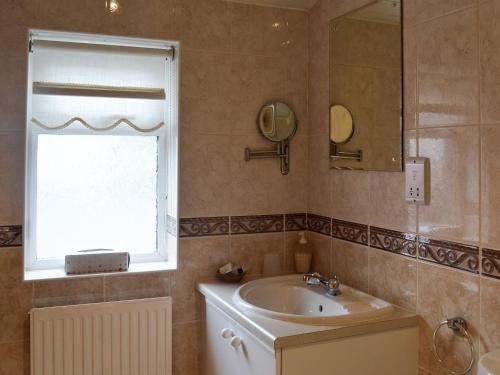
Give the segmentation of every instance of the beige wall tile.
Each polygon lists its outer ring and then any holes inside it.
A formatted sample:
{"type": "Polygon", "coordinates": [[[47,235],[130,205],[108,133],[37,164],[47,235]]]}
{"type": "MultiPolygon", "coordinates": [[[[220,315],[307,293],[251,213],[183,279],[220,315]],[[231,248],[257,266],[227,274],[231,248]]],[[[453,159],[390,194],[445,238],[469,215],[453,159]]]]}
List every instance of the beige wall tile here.
{"type": "Polygon", "coordinates": [[[2,169],[2,173],[0,173],[0,225],[7,225],[22,224],[23,220],[24,196],[24,151],[25,133],[22,131],[2,131],[0,127],[0,165],[2,169]]]}
{"type": "Polygon", "coordinates": [[[329,94],[330,85],[329,76],[329,35],[329,25],[328,21],[325,17],[325,10],[322,6],[327,2],[323,1],[318,1],[309,14],[309,60],[308,64],[309,86],[308,93],[309,125],[309,135],[326,135],[328,138],[328,129],[329,107],[330,103],[329,94]]]}
{"type": "Polygon", "coordinates": [[[479,349],[480,355],[493,350],[500,349],[500,318],[499,314],[500,308],[500,281],[484,277],[483,276],[481,286],[481,315],[480,338],[480,345],[479,349]]]}
{"type": "Polygon", "coordinates": [[[330,216],[332,211],[331,206],[330,174],[329,163],[329,139],[327,134],[324,135],[309,136],[308,155],[308,179],[307,183],[308,195],[308,201],[307,206],[309,212],[325,216],[330,216]]]}
{"type": "Polygon", "coordinates": [[[253,149],[275,149],[276,145],[257,134],[233,136],[230,148],[230,174],[232,178],[228,185],[228,192],[231,204],[230,215],[278,214],[282,213],[301,212],[305,211],[306,187],[304,183],[305,169],[307,164],[305,149],[307,145],[307,137],[299,136],[292,138],[290,145],[290,173],[285,176],[280,173],[280,163],[278,159],[261,159],[245,161],[244,156],[244,151],[246,147],[253,149]]]}
{"type": "Polygon", "coordinates": [[[301,12],[289,11],[270,7],[254,6],[243,4],[233,3],[229,5],[231,16],[231,41],[232,51],[237,53],[266,55],[271,56],[280,56],[284,54],[289,54],[294,50],[307,47],[307,33],[305,32],[307,23],[307,14],[301,12]]]}
{"type": "Polygon", "coordinates": [[[173,29],[178,38],[180,38],[183,43],[184,48],[195,49],[229,51],[231,47],[231,24],[230,19],[229,6],[227,2],[219,1],[177,0],[172,0],[173,24],[173,29]]]}
{"type": "Polygon", "coordinates": [[[277,233],[257,234],[231,235],[230,261],[234,264],[243,264],[247,270],[249,275],[261,275],[263,272],[264,254],[279,254],[281,261],[281,266],[283,267],[285,263],[284,232],[277,233]]]}
{"type": "Polygon", "coordinates": [[[331,204],[331,212],[329,216],[342,220],[351,221],[365,224],[369,222],[370,212],[371,208],[370,201],[370,174],[365,171],[332,170],[330,174],[331,204]]]}
{"type": "Polygon", "coordinates": [[[430,158],[430,170],[431,192],[429,205],[419,207],[419,233],[443,239],[470,242],[477,242],[479,238],[479,166],[478,127],[462,127],[460,128],[450,128],[422,130],[419,134],[419,156],[430,158]]]}
{"type": "Polygon", "coordinates": [[[214,278],[219,267],[229,262],[229,236],[213,236],[215,237],[193,238],[189,238],[180,240],[178,259],[178,270],[170,275],[170,288],[173,299],[173,316],[176,323],[191,321],[200,319],[202,315],[202,297],[196,290],[196,284],[198,280],[214,278]]]}
{"type": "MultiPolygon", "coordinates": [[[[469,327],[469,332],[472,336],[476,347],[478,343],[479,321],[479,304],[480,298],[479,277],[468,273],[432,265],[421,262],[418,265],[418,287],[417,312],[420,316],[420,348],[419,363],[421,367],[431,370],[433,374],[447,374],[444,370],[440,367],[431,350],[432,346],[432,336],[435,326],[446,318],[461,316],[467,320],[469,327]]],[[[439,331],[438,344],[446,348],[445,352],[440,353],[451,367],[458,368],[467,365],[469,347],[466,341],[456,336],[446,328],[439,331]]]]}
{"type": "Polygon", "coordinates": [[[29,345],[29,341],[20,341],[20,342],[4,344],[0,344],[0,375],[28,375],[30,372],[29,345]]]}
{"type": "Polygon", "coordinates": [[[369,200],[370,212],[370,217],[369,222],[371,225],[394,230],[416,232],[416,205],[410,205],[404,200],[405,194],[405,177],[403,173],[381,172],[376,173],[370,173],[370,196],[369,200]],[[385,188],[388,186],[394,187],[390,189],[385,188]]]}
{"type": "Polygon", "coordinates": [[[476,9],[467,9],[435,20],[417,27],[419,37],[418,52],[418,99],[419,127],[430,127],[444,125],[469,125],[478,123],[479,104],[478,93],[478,34],[476,9]]]}
{"type": "Polygon", "coordinates": [[[170,295],[169,273],[165,272],[157,272],[153,273],[136,274],[108,276],[104,278],[104,292],[106,301],[126,300],[148,298],[161,297],[170,295]]]}
{"type": "Polygon", "coordinates": [[[207,135],[188,132],[181,139],[180,172],[180,217],[187,217],[228,215],[230,211],[230,192],[229,187],[231,180],[230,166],[231,156],[227,151],[232,143],[229,135],[207,135]]]}
{"type": "Polygon", "coordinates": [[[0,344],[16,342],[29,339],[29,312],[32,307],[32,283],[27,283],[21,286],[11,289],[4,289],[0,287],[0,294],[2,299],[2,303],[0,303],[0,344]]]}
{"type": "Polygon", "coordinates": [[[500,102],[499,98],[500,92],[500,82],[498,78],[500,71],[500,48],[498,44],[498,40],[500,36],[500,26],[497,21],[500,14],[500,3],[494,1],[484,1],[480,2],[479,7],[480,43],[480,62],[481,74],[480,78],[481,96],[481,123],[495,123],[500,122],[500,102]]]}
{"type": "Polygon", "coordinates": [[[500,168],[500,127],[496,126],[485,126],[481,128],[481,167],[482,171],[481,178],[481,192],[482,216],[481,220],[482,242],[483,246],[496,249],[500,249],[500,218],[498,213],[500,209],[500,189],[499,191],[500,176],[499,172],[500,168]]]}
{"type": "Polygon", "coordinates": [[[350,242],[334,239],[332,239],[332,263],[333,273],[336,274],[342,283],[360,290],[368,292],[369,286],[368,257],[369,251],[368,247],[350,242]]]}
{"type": "Polygon", "coordinates": [[[13,289],[18,287],[23,286],[23,248],[19,247],[13,247],[11,248],[4,248],[0,250],[0,289],[13,289]]]}
{"type": "Polygon", "coordinates": [[[201,351],[203,340],[203,326],[200,321],[174,325],[173,330],[173,375],[198,375],[203,366],[201,362],[201,351]]]}
{"type": "Polygon", "coordinates": [[[375,249],[369,249],[369,293],[378,297],[392,303],[412,311],[416,311],[417,293],[417,265],[415,259],[393,254],[375,249]]]}
{"type": "Polygon", "coordinates": [[[310,233],[306,231],[292,231],[290,232],[285,232],[285,258],[284,265],[283,269],[284,273],[295,273],[295,266],[294,255],[299,245],[300,233],[305,233],[308,242],[312,241],[312,237],[310,233]]]}
{"type": "Polygon", "coordinates": [[[328,236],[312,232],[308,232],[308,240],[310,243],[313,250],[312,262],[311,267],[311,272],[318,272],[324,276],[328,277],[332,276],[333,272],[332,265],[333,261],[332,248],[332,238],[328,236]]]}
{"type": "MultiPolygon", "coordinates": [[[[405,173],[383,172],[369,172],[370,183],[369,196],[369,224],[371,225],[394,230],[416,232],[417,215],[416,214],[417,210],[416,205],[410,205],[405,200],[405,173]],[[390,190],[386,186],[391,186],[390,190]]],[[[406,157],[414,157],[417,155],[416,144],[417,140],[415,130],[404,131],[404,152],[406,157]]]]}
{"type": "Polygon", "coordinates": [[[36,281],[34,284],[34,294],[33,305],[37,307],[58,306],[100,302],[104,301],[104,281],[103,277],[89,277],[87,278],[81,278],[57,280],[36,281]]]}

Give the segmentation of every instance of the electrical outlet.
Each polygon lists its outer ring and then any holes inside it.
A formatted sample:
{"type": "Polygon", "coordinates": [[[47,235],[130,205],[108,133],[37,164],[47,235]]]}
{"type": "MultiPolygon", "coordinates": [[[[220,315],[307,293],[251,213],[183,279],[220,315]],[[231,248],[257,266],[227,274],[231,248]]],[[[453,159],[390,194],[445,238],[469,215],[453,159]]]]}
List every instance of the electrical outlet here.
{"type": "Polygon", "coordinates": [[[428,204],[430,192],[429,185],[429,158],[407,158],[405,163],[406,183],[405,190],[406,202],[414,204],[428,204]]]}

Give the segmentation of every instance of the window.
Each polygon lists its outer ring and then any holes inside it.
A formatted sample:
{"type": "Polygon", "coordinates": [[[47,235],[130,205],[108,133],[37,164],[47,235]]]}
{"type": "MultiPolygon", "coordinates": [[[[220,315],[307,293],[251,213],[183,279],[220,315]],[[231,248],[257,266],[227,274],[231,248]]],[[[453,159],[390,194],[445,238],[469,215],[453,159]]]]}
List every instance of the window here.
{"type": "Polygon", "coordinates": [[[171,222],[177,218],[177,75],[178,67],[174,57],[174,43],[159,41],[40,31],[31,31],[30,37],[28,96],[26,202],[25,225],[25,259],[26,271],[63,268],[65,254],[87,249],[113,249],[130,252],[132,264],[170,261],[175,267],[177,236],[171,222]]]}

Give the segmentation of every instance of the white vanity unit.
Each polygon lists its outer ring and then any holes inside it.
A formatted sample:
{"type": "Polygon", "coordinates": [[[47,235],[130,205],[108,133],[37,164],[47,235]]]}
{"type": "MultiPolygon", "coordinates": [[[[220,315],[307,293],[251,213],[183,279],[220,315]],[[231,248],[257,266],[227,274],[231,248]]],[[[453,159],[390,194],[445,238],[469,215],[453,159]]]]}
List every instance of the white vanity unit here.
{"type": "Polygon", "coordinates": [[[214,281],[199,283],[197,288],[206,298],[205,375],[304,375],[308,374],[357,375],[417,375],[418,337],[417,316],[386,302],[346,286],[341,286],[341,295],[329,297],[320,286],[307,286],[300,275],[278,277],[255,280],[243,285],[226,284],[214,281]]]}

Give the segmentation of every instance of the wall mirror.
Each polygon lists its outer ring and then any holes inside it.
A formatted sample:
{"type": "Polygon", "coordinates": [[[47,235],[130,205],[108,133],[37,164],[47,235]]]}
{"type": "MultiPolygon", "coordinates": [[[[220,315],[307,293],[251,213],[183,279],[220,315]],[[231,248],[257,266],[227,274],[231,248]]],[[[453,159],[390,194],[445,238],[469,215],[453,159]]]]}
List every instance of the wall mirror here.
{"type": "Polygon", "coordinates": [[[402,52],[401,0],[379,0],[340,17],[330,21],[330,168],[384,171],[403,171],[403,155],[402,52]]]}
{"type": "Polygon", "coordinates": [[[287,104],[280,102],[272,102],[263,106],[259,112],[257,123],[259,127],[261,134],[269,140],[275,142],[280,142],[290,138],[294,135],[297,128],[297,124],[295,114],[291,108],[287,104]]]}
{"type": "Polygon", "coordinates": [[[277,144],[275,150],[252,150],[249,148],[245,148],[245,160],[249,161],[253,159],[274,158],[279,158],[281,166],[281,173],[286,176],[289,172],[290,164],[290,148],[289,141],[294,135],[297,129],[297,121],[295,113],[286,103],[277,101],[264,104],[259,112],[257,119],[257,123],[260,133],[267,139],[277,144]]]}

